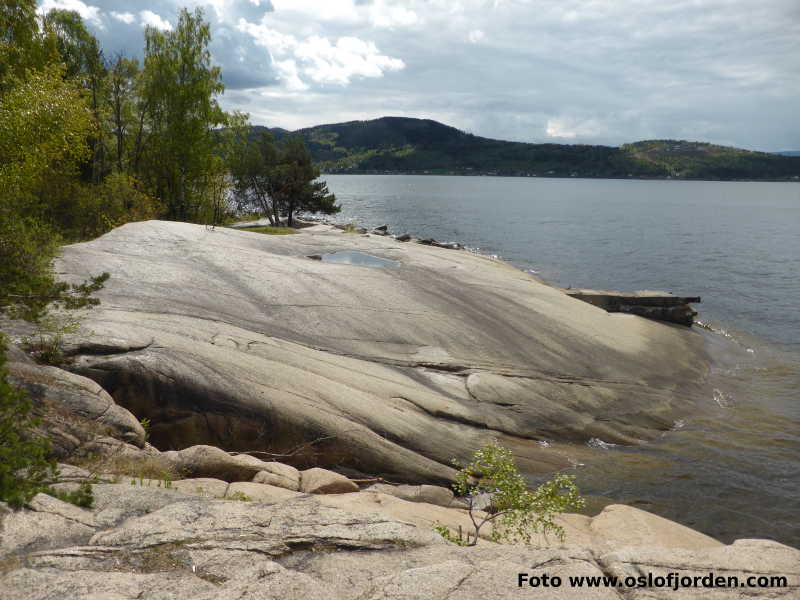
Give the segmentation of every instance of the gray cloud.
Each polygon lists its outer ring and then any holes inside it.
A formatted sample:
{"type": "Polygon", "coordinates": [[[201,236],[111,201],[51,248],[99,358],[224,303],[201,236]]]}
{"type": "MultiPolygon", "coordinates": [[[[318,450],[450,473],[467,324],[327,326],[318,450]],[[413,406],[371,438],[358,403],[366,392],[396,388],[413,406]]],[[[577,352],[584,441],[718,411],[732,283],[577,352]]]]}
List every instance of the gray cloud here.
{"type": "MultiPolygon", "coordinates": [[[[290,128],[388,114],[435,118],[479,135],[524,141],[617,144],[648,138],[691,138],[764,150],[800,149],[800,123],[796,118],[800,85],[800,7],[796,0],[765,0],[749,3],[726,0],[609,0],[276,0],[256,4],[250,0],[195,0],[189,4],[204,6],[214,34],[213,56],[222,66],[227,87],[224,106],[249,111],[254,122],[290,128]]],[[[174,25],[180,8],[177,0],[130,3],[118,0],[83,0],[87,21],[109,52],[141,53],[143,41],[139,14],[147,9],[174,25]],[[112,17],[111,12],[134,14],[136,21],[129,24],[112,17]]],[[[82,0],[41,0],[46,3],[76,4],[82,0]]]]}

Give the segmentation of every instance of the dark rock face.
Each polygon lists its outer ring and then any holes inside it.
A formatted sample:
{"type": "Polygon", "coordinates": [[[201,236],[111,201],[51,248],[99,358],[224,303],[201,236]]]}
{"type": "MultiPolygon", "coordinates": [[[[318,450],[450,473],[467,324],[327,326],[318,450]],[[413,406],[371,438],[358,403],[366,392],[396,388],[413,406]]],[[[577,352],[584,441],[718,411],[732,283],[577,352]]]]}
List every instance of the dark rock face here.
{"type": "Polygon", "coordinates": [[[297,468],[336,467],[413,483],[444,483],[452,478],[451,458],[467,459],[475,449],[494,437],[513,450],[525,472],[550,471],[568,465],[565,455],[537,443],[542,439],[583,442],[593,437],[628,445],[657,436],[703,397],[707,361],[701,335],[624,314],[609,314],[502,263],[465,252],[449,252],[419,244],[405,244],[387,237],[353,236],[326,226],[311,227],[294,236],[265,236],[241,231],[153,221],[126,225],[94,241],[65,248],[57,270],[76,281],[98,271],[112,272],[98,308],[90,311],[85,327],[95,335],[75,345],[72,369],[99,382],[120,405],[151,421],[151,443],[165,451],[206,443],[231,451],[260,451],[291,454],[287,461],[297,468]],[[373,269],[308,260],[308,255],[355,250],[399,263],[396,269],[373,269]]]}

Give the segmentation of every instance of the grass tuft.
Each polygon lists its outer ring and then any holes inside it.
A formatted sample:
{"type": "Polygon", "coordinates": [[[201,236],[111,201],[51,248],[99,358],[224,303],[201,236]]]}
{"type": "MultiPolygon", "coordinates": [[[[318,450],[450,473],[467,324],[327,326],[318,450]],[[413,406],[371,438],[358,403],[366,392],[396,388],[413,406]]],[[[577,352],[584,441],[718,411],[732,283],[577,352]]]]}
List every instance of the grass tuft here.
{"type": "Polygon", "coordinates": [[[258,227],[251,227],[240,229],[243,231],[253,232],[270,235],[286,235],[299,233],[293,228],[286,227],[264,226],[260,226],[258,227]]]}

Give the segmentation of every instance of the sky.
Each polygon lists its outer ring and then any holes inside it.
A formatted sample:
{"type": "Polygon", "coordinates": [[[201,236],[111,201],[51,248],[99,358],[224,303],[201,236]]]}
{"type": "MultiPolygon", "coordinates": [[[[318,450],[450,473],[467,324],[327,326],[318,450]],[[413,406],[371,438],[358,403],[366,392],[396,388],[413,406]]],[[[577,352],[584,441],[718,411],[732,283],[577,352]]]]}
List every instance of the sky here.
{"type": "Polygon", "coordinates": [[[579,143],[615,145],[646,139],[689,139],[765,151],[800,150],[800,0],[67,0],[39,0],[40,10],[63,8],[78,11],[109,55],[142,56],[144,26],[172,29],[181,8],[201,7],[212,28],[212,57],[221,67],[226,90],[220,102],[225,109],[246,111],[254,124],[294,129],[321,124],[393,116],[430,118],[484,137],[539,143],[579,143]]]}

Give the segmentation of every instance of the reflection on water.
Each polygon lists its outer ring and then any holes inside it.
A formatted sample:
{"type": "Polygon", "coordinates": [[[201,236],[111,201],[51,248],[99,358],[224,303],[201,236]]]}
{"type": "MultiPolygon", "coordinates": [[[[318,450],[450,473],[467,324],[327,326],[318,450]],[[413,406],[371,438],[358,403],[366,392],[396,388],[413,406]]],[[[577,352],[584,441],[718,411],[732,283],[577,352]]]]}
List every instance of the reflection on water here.
{"type": "Polygon", "coordinates": [[[341,251],[333,253],[322,254],[320,259],[324,262],[349,265],[382,268],[396,268],[400,266],[399,262],[394,261],[377,257],[358,251],[341,251]]]}

